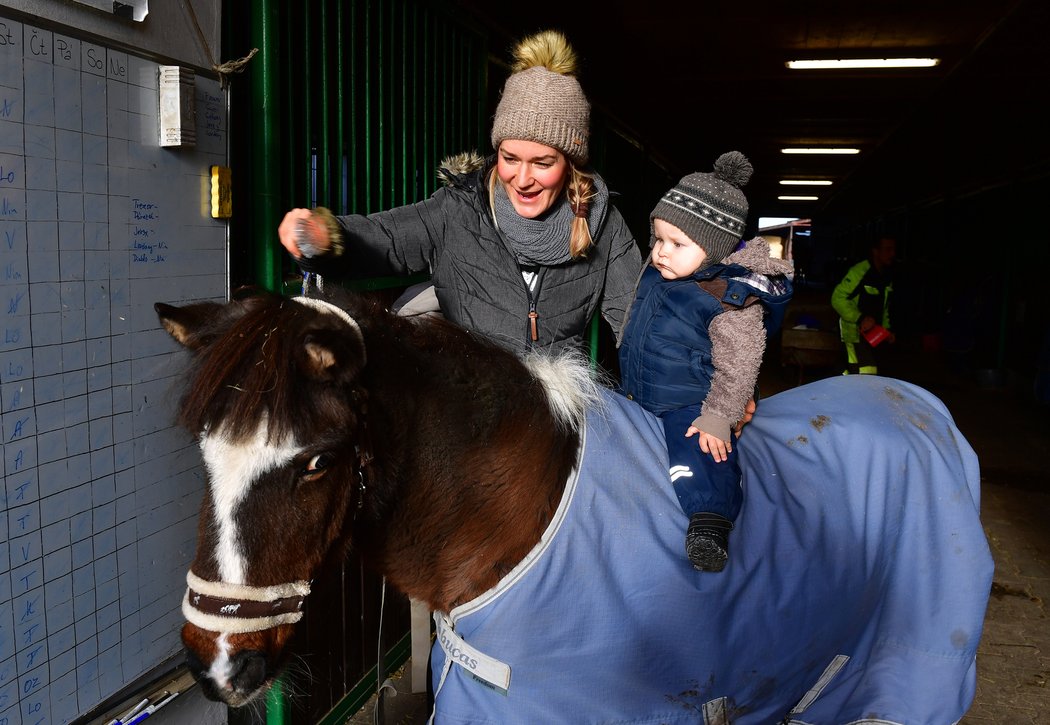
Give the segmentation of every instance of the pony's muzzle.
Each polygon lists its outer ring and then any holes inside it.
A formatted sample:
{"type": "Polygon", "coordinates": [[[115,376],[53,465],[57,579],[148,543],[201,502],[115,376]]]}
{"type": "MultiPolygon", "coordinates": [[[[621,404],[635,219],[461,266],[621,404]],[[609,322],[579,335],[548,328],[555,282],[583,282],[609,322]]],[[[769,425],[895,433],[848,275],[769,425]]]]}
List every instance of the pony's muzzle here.
{"type": "Polygon", "coordinates": [[[231,658],[229,674],[230,687],[233,692],[245,697],[249,697],[263,687],[267,677],[267,662],[264,654],[254,650],[245,650],[237,653],[231,658]]]}
{"type": "Polygon", "coordinates": [[[245,650],[237,653],[231,657],[228,665],[226,681],[221,685],[215,681],[211,675],[210,670],[192,651],[186,649],[186,660],[189,671],[200,686],[202,692],[207,699],[236,707],[245,704],[260,692],[267,685],[268,673],[266,656],[262,652],[255,650],[245,650]]]}

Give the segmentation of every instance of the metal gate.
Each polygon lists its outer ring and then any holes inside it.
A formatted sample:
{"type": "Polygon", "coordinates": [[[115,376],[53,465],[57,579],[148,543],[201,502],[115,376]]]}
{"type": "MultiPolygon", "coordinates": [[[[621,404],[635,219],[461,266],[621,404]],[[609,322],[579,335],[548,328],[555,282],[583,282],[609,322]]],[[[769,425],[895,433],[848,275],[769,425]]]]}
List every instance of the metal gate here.
{"type": "Polygon", "coordinates": [[[278,289],[294,274],[284,252],[276,244],[276,228],[288,208],[323,205],[338,213],[368,213],[424,199],[437,188],[436,168],[443,157],[461,151],[486,149],[484,116],[488,53],[485,37],[454,19],[439,3],[408,0],[310,0],[304,3],[289,3],[278,0],[227,0],[225,19],[226,57],[241,57],[258,48],[243,77],[235,77],[231,85],[231,158],[234,165],[233,280],[278,289]]]}

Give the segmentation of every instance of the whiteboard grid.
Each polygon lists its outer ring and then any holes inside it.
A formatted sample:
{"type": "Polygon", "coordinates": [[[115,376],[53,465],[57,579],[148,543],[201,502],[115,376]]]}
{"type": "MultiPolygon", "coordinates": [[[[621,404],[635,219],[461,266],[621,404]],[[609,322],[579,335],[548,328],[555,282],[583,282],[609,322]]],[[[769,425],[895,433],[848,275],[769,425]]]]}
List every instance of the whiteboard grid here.
{"type": "Polygon", "coordinates": [[[0,355],[4,478],[0,540],[0,725],[65,723],[88,710],[179,650],[180,607],[185,571],[194,551],[197,510],[203,485],[198,452],[189,436],[171,425],[180,354],[158,324],[152,304],[227,297],[226,226],[209,217],[211,164],[226,165],[225,104],[217,82],[197,76],[197,148],[161,149],[157,139],[157,65],[133,55],[0,17],[0,287],[3,297],[0,355]]]}

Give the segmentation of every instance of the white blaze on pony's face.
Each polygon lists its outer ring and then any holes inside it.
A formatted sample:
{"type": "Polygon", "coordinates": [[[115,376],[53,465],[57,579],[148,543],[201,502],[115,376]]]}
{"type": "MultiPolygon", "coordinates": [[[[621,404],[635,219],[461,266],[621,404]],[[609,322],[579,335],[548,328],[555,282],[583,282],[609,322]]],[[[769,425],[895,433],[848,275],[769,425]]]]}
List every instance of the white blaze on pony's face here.
{"type": "MultiPolygon", "coordinates": [[[[221,430],[200,435],[200,447],[204,464],[207,469],[214,516],[215,538],[214,557],[223,589],[248,584],[248,566],[243,535],[237,530],[236,510],[249,494],[254,483],[262,477],[290,464],[303,448],[289,438],[274,444],[267,437],[267,419],[263,416],[254,434],[238,441],[231,440],[221,430]]],[[[253,692],[244,692],[236,683],[246,668],[244,658],[234,658],[236,650],[230,632],[220,631],[212,632],[210,626],[204,629],[213,640],[214,658],[202,673],[222,699],[232,705],[244,704],[262,691],[261,687],[253,692]]]]}
{"type": "Polygon", "coordinates": [[[269,442],[267,432],[267,420],[263,418],[253,436],[242,441],[232,441],[223,434],[221,429],[213,434],[205,433],[200,436],[200,446],[204,463],[208,472],[217,530],[217,549],[214,554],[218,566],[220,581],[233,584],[247,584],[245,554],[240,545],[240,538],[234,519],[235,510],[248,494],[253,483],[262,476],[280,467],[288,465],[303,449],[296,441],[287,439],[276,443],[269,442]]]}
{"type": "Polygon", "coordinates": [[[216,685],[220,692],[230,689],[230,680],[233,673],[231,664],[230,653],[229,634],[223,633],[217,636],[215,642],[216,654],[207,672],[207,677],[216,685]]]}

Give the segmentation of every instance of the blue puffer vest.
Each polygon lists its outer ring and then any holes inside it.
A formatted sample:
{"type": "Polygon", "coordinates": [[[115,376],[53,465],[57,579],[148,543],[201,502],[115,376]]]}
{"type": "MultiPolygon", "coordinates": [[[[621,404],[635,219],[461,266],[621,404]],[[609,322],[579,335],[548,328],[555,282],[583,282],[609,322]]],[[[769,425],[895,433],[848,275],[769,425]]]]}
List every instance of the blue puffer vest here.
{"type": "Polygon", "coordinates": [[[791,287],[766,291],[748,283],[749,270],[738,264],[717,264],[699,271],[690,277],[677,280],[664,280],[655,268],[648,266],[642,274],[624,332],[619,352],[621,392],[653,413],[659,414],[702,402],[708,394],[714,369],[711,354],[711,342],[708,331],[713,320],[725,311],[757,303],[764,304],[767,335],[777,330],[791,296],[791,287]]]}

